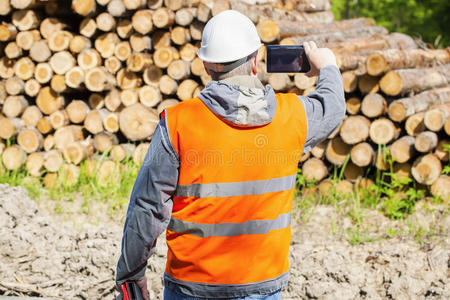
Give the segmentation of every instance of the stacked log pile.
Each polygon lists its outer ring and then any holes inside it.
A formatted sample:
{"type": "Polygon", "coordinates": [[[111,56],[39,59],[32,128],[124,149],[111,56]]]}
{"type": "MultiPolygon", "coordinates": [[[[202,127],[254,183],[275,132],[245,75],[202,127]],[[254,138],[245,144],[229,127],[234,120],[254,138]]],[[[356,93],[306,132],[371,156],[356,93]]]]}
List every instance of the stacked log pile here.
{"type": "MultiPolygon", "coordinates": [[[[200,44],[202,29],[211,17],[226,9],[234,9],[248,16],[256,25],[262,41],[267,44],[299,44],[311,39],[321,46],[329,47],[335,52],[342,73],[347,100],[347,117],[339,130],[303,158],[303,171],[309,180],[325,180],[332,165],[342,166],[350,155],[344,174],[347,181],[339,187],[344,191],[354,184],[361,185],[361,178],[371,166],[385,170],[388,166],[377,146],[386,145],[394,161],[394,170],[403,176],[413,176],[418,183],[431,186],[431,192],[447,197],[449,192],[449,176],[440,175],[443,164],[448,164],[448,154],[443,148],[450,132],[450,49],[435,50],[420,48],[411,37],[398,33],[389,33],[369,19],[334,21],[328,0],[110,0],[77,0],[67,1],[45,0],[0,0],[0,51],[0,102],[1,106],[0,129],[2,163],[6,169],[15,170],[25,166],[32,176],[46,175],[44,181],[48,187],[55,183],[56,173],[62,170],[77,180],[81,161],[91,164],[99,154],[107,153],[108,160],[103,159],[98,170],[99,181],[105,184],[120,162],[130,156],[137,164],[142,160],[159,119],[158,115],[164,108],[196,96],[210,80],[196,54],[200,44]]],[[[263,47],[258,56],[259,78],[279,92],[293,92],[304,96],[314,90],[316,78],[308,78],[303,74],[266,74],[265,69],[265,55],[263,47]]]]}

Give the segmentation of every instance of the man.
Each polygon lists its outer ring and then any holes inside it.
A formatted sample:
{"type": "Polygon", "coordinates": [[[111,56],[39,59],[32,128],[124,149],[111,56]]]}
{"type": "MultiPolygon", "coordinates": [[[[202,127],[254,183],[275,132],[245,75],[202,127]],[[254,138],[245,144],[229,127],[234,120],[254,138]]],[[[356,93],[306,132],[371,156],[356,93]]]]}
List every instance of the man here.
{"type": "Polygon", "coordinates": [[[248,18],[237,12],[228,10],[218,14],[206,24],[198,54],[212,78],[198,98],[185,101],[164,111],[134,185],[127,214],[122,243],[122,253],[117,266],[117,284],[135,280],[145,296],[147,292],[145,273],[147,260],[152,253],[158,236],[167,228],[168,255],[164,279],[164,299],[232,298],[237,299],[280,299],[280,289],[287,285],[289,268],[288,255],[290,240],[290,216],[299,158],[328,136],[342,122],[345,112],[345,102],[341,78],[334,55],[329,49],[318,49],[313,41],[304,45],[311,67],[310,76],[319,75],[316,90],[306,97],[289,94],[275,94],[270,86],[263,87],[257,76],[256,54],[261,45],[255,26],[248,18]]]}

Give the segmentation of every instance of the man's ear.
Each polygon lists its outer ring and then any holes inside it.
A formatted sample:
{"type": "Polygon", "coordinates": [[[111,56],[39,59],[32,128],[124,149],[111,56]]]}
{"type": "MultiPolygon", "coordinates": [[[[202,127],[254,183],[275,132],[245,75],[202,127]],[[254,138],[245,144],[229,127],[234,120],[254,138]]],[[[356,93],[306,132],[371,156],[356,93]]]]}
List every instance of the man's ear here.
{"type": "Polygon", "coordinates": [[[208,75],[210,75],[210,74],[207,67],[206,66],[205,62],[203,60],[203,65],[205,70],[208,75]]]}
{"type": "Polygon", "coordinates": [[[252,74],[255,75],[257,75],[258,70],[257,67],[257,57],[255,56],[253,60],[252,70],[252,74]]]}

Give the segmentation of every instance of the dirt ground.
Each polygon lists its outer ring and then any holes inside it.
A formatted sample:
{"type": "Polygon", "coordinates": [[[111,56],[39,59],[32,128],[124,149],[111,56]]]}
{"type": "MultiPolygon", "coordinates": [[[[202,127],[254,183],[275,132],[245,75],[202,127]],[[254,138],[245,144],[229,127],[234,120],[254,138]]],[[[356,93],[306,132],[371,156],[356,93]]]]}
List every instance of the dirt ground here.
{"type": "MultiPolygon", "coordinates": [[[[293,239],[291,247],[291,272],[290,283],[283,293],[284,299],[450,299],[449,277],[450,257],[449,239],[450,218],[444,209],[435,208],[432,212],[416,213],[414,220],[423,228],[438,228],[443,235],[420,244],[410,235],[398,235],[352,246],[338,231],[346,232],[352,225],[349,218],[341,218],[337,222],[334,214],[335,208],[328,206],[318,206],[306,216],[298,216],[293,225],[293,239]]],[[[49,215],[48,210],[29,198],[23,188],[0,185],[0,295],[19,295],[38,296],[59,299],[112,299],[114,292],[114,276],[115,266],[119,255],[123,218],[116,222],[107,218],[87,216],[76,212],[62,216],[49,215]]],[[[159,239],[156,254],[149,261],[147,276],[152,299],[162,299],[162,274],[164,270],[166,247],[163,239],[159,239]]],[[[374,210],[367,213],[372,232],[381,232],[397,226],[374,210]]]]}

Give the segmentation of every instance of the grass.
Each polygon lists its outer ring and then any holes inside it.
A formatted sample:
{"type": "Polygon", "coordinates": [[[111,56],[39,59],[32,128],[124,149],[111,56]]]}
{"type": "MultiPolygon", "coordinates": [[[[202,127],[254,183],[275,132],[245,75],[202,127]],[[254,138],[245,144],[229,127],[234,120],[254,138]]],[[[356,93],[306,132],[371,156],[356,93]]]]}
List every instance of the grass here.
{"type": "Polygon", "coordinates": [[[61,213],[65,212],[63,202],[72,202],[78,198],[82,198],[81,209],[83,213],[89,214],[93,203],[97,202],[106,204],[109,216],[114,216],[116,212],[122,212],[127,206],[130,194],[139,169],[139,166],[130,159],[128,159],[117,165],[116,170],[109,176],[109,180],[106,185],[101,185],[97,179],[96,174],[99,164],[93,167],[85,161],[79,165],[79,176],[77,182],[71,182],[69,174],[66,174],[65,169],[61,168],[57,173],[57,178],[55,183],[51,188],[47,188],[43,185],[45,172],[38,177],[31,177],[28,173],[25,167],[13,171],[7,170],[0,164],[0,183],[6,183],[12,186],[21,186],[27,189],[30,197],[39,201],[45,198],[55,201],[54,210],[55,213],[61,213]]]}
{"type": "MultiPolygon", "coordinates": [[[[375,179],[374,184],[366,188],[361,188],[345,195],[339,194],[334,188],[337,183],[344,178],[344,171],[349,162],[349,155],[342,166],[334,166],[330,179],[333,187],[324,195],[317,193],[318,182],[308,182],[299,167],[297,176],[295,194],[295,205],[293,216],[303,222],[308,222],[318,206],[325,205],[333,207],[333,213],[331,217],[331,233],[345,237],[351,245],[373,241],[383,238],[397,237],[406,234],[414,236],[417,241],[421,243],[425,240],[440,234],[443,229],[438,226],[425,228],[410,217],[415,211],[416,203],[427,196],[429,191],[418,188],[417,184],[410,178],[400,178],[395,174],[392,160],[386,147],[380,146],[378,151],[383,153],[389,169],[385,171],[374,168],[366,168],[365,176],[375,179]],[[388,227],[384,232],[374,236],[367,213],[376,210],[391,220],[407,224],[402,230],[394,226],[388,227]],[[342,226],[342,219],[349,219],[352,227],[342,226]]],[[[12,186],[22,186],[27,189],[30,196],[38,201],[53,201],[53,210],[55,214],[72,213],[66,204],[77,201],[81,201],[79,211],[89,216],[96,204],[102,204],[111,218],[115,217],[118,213],[122,214],[127,206],[130,194],[140,166],[135,164],[130,158],[118,164],[110,176],[106,185],[101,185],[98,181],[96,176],[99,164],[93,166],[86,161],[82,162],[79,166],[79,177],[75,182],[71,182],[70,177],[63,167],[57,174],[57,181],[50,189],[43,186],[45,171],[38,177],[31,177],[25,167],[13,171],[7,170],[0,164],[0,183],[6,183],[12,186]]],[[[429,210],[428,206],[443,205],[445,213],[449,213],[448,202],[436,197],[428,197],[429,201],[421,208],[429,210]]],[[[450,174],[450,166],[447,162],[443,169],[443,174],[450,174]]],[[[104,153],[99,161],[106,159],[108,153],[104,153]]],[[[446,145],[445,150],[450,151],[450,145],[446,145]]]]}
{"type": "MultiPolygon", "coordinates": [[[[308,193],[304,196],[299,191],[308,191],[319,183],[317,182],[307,182],[300,170],[297,175],[297,181],[298,197],[296,203],[296,209],[301,221],[307,221],[317,206],[325,204],[334,206],[334,212],[331,217],[331,233],[343,235],[349,243],[356,244],[375,241],[384,238],[390,238],[405,235],[413,236],[417,242],[421,243],[434,237],[441,235],[444,229],[440,227],[433,227],[425,228],[411,217],[419,200],[428,199],[423,209],[427,210],[427,203],[434,205],[441,205],[445,214],[449,213],[448,201],[443,201],[438,197],[429,197],[430,191],[419,187],[417,183],[410,177],[399,177],[394,171],[394,162],[385,146],[379,146],[378,153],[383,153],[383,157],[389,168],[385,171],[375,168],[368,168],[365,175],[375,179],[374,184],[369,187],[356,189],[351,193],[346,195],[339,194],[335,189],[335,185],[342,179],[346,167],[349,161],[349,155],[341,167],[334,166],[331,178],[333,184],[332,188],[325,196],[318,193],[308,193]],[[405,223],[407,229],[389,227],[383,232],[375,234],[368,226],[370,222],[364,213],[371,210],[376,210],[392,221],[396,221],[401,228],[405,223]],[[340,228],[340,221],[344,218],[350,219],[352,224],[351,228],[340,228]]],[[[448,162],[443,169],[443,174],[450,174],[450,166],[448,162]]],[[[444,149],[450,152],[450,145],[445,145],[444,149]]],[[[432,219],[434,215],[432,211],[428,211],[432,219]]]]}

